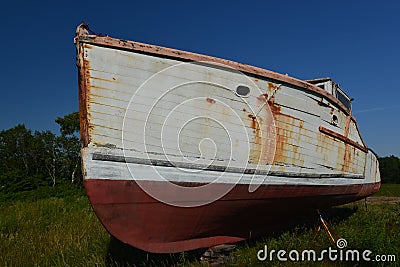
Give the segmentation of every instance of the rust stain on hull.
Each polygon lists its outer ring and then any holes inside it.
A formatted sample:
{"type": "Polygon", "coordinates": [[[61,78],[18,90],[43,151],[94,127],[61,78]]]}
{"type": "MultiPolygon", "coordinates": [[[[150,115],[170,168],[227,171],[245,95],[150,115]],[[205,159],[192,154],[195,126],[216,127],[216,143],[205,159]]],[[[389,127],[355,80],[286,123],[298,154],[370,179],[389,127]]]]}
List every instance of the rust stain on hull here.
{"type": "Polygon", "coordinates": [[[252,114],[247,115],[250,119],[250,126],[253,130],[254,136],[254,142],[251,146],[250,151],[250,162],[256,164],[260,163],[261,157],[262,141],[261,137],[259,124],[257,118],[252,114]]]}
{"type": "MultiPolygon", "coordinates": [[[[304,125],[304,121],[299,118],[283,113],[282,114],[281,106],[275,102],[274,96],[272,96],[268,103],[270,110],[271,110],[275,120],[276,130],[276,149],[273,164],[280,164],[300,166],[304,163],[303,155],[299,153],[299,145],[303,142],[299,139],[306,134],[303,131],[304,125]]],[[[368,148],[351,140],[346,136],[342,136],[331,131],[323,127],[320,127],[320,132],[325,133],[325,136],[320,134],[319,133],[316,146],[317,150],[317,154],[323,154],[324,159],[327,160],[327,154],[331,153],[332,147],[338,147],[336,163],[335,169],[348,173],[358,173],[355,165],[358,149],[365,153],[368,153],[368,148]],[[340,143],[328,137],[329,136],[340,139],[340,143]]],[[[261,102],[265,102],[267,98],[263,95],[260,95],[257,99],[261,102]]],[[[333,114],[333,108],[330,113],[333,114]]],[[[362,160],[360,157],[358,160],[362,160]]]]}
{"type": "Polygon", "coordinates": [[[89,79],[90,75],[89,71],[90,65],[89,61],[84,59],[84,50],[82,44],[77,44],[77,49],[79,50],[78,59],[77,66],[78,64],[78,86],[79,104],[80,124],[80,128],[81,142],[83,147],[87,147],[90,142],[89,128],[88,117],[88,97],[90,93],[90,83],[89,79]]]}
{"type": "MultiPolygon", "coordinates": [[[[281,113],[281,106],[274,102],[274,95],[268,102],[268,106],[272,113],[275,121],[276,131],[276,146],[275,155],[273,160],[273,164],[283,164],[296,165],[295,163],[298,153],[298,146],[292,142],[291,135],[296,132],[299,139],[301,135],[301,130],[305,122],[300,119],[287,114],[281,113]],[[298,126],[294,126],[296,125],[295,121],[298,121],[298,126]],[[292,155],[288,154],[288,152],[292,152],[292,155]]],[[[275,89],[278,87],[269,82],[269,87],[275,89]]],[[[261,95],[262,98],[266,99],[264,95],[261,95]]],[[[301,141],[297,140],[297,144],[301,141]]]]}
{"type": "Polygon", "coordinates": [[[274,90],[278,89],[278,86],[271,82],[268,82],[268,91],[270,91],[270,92],[274,90]]]}
{"type": "Polygon", "coordinates": [[[256,98],[258,102],[258,107],[262,108],[257,115],[252,114],[248,114],[248,118],[250,119],[250,128],[253,129],[254,137],[254,141],[251,147],[250,154],[250,159],[251,163],[260,164],[272,164],[274,160],[275,151],[277,143],[276,136],[276,128],[274,118],[274,116],[268,106],[266,105],[268,96],[267,94],[262,94],[256,98]]]}
{"type": "Polygon", "coordinates": [[[213,99],[208,97],[207,96],[206,101],[211,104],[215,104],[217,102],[213,99]]]}
{"type": "Polygon", "coordinates": [[[263,103],[266,103],[268,99],[268,94],[266,93],[264,94],[263,94],[257,97],[257,100],[263,103]]]}
{"type": "Polygon", "coordinates": [[[342,172],[354,172],[354,170],[352,167],[354,161],[355,153],[355,147],[345,143],[345,150],[344,155],[342,168],[342,172]]]}

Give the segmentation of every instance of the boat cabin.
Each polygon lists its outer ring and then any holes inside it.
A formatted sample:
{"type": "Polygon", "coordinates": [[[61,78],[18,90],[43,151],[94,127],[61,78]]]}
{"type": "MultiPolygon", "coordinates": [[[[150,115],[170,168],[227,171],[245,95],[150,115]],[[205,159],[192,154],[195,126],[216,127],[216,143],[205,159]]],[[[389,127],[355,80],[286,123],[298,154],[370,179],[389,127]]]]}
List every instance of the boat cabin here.
{"type": "Polygon", "coordinates": [[[335,96],[348,110],[351,110],[351,103],[352,99],[345,93],[343,89],[341,89],[339,84],[337,84],[330,78],[317,78],[319,79],[307,80],[305,81],[307,82],[316,85],[330,94],[335,96]]]}

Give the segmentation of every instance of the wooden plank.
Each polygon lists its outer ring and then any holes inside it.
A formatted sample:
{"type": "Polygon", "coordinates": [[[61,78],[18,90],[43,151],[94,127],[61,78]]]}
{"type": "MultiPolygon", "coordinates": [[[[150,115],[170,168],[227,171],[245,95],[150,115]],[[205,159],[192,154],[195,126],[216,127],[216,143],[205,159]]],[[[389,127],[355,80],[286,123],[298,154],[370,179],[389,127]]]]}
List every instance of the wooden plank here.
{"type": "Polygon", "coordinates": [[[345,136],[330,130],[321,126],[319,129],[322,132],[326,134],[334,137],[340,140],[357,148],[366,153],[368,152],[368,148],[351,140],[345,136]]]}

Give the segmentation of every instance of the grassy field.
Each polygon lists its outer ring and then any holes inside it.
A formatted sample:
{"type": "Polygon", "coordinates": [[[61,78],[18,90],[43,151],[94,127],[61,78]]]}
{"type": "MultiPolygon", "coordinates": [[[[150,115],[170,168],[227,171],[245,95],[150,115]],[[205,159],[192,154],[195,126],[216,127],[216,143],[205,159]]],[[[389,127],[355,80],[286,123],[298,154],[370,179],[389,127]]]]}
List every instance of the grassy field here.
{"type": "MultiPolygon", "coordinates": [[[[2,196],[0,207],[0,266],[204,266],[198,260],[198,253],[194,252],[165,255],[148,254],[125,245],[110,237],[96,218],[87,199],[82,190],[53,193],[51,197],[46,193],[24,193],[17,196],[2,196]]],[[[396,255],[397,263],[376,264],[383,266],[400,266],[400,203],[388,204],[383,200],[365,207],[364,201],[335,208],[327,214],[327,219],[341,236],[347,240],[348,248],[361,250],[368,249],[375,254],[396,255]]],[[[329,247],[329,242],[324,232],[320,233],[314,242],[312,239],[317,227],[316,221],[305,223],[299,223],[296,227],[280,233],[273,233],[260,239],[239,243],[237,247],[233,252],[234,260],[232,266],[264,266],[271,265],[271,261],[260,262],[257,258],[257,252],[266,245],[271,249],[284,249],[288,252],[293,249],[300,251],[304,249],[312,249],[320,251],[329,247]]],[[[400,185],[384,185],[378,196],[400,197],[400,185]]],[[[354,262],[324,262],[324,266],[354,266],[354,262]]],[[[292,266],[293,262],[285,263],[275,260],[273,266],[292,266]]],[[[298,262],[295,266],[314,266],[309,262],[298,262]]],[[[321,262],[314,265],[319,266],[321,262]]]]}
{"type": "Polygon", "coordinates": [[[379,196],[396,197],[400,197],[400,184],[382,184],[380,190],[373,196],[379,196]]]}

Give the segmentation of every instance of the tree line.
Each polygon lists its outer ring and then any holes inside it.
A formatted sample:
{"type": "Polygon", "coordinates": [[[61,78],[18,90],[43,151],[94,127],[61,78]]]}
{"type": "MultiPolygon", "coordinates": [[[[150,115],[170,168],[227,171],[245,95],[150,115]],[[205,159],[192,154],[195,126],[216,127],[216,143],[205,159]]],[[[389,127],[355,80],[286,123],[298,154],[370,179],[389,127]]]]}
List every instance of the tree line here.
{"type": "MultiPolygon", "coordinates": [[[[74,112],[63,117],[59,117],[55,120],[60,128],[60,134],[57,135],[50,131],[33,131],[20,124],[7,130],[0,131],[0,192],[5,193],[9,193],[32,190],[41,187],[54,187],[60,184],[74,184],[82,185],[83,181],[81,169],[80,144],[79,135],[79,112],[74,112]]],[[[393,156],[379,158],[381,176],[383,183],[400,183],[400,158],[393,156]]]]}
{"type": "Polygon", "coordinates": [[[379,162],[379,167],[381,175],[382,181],[384,183],[400,184],[400,159],[394,155],[390,155],[392,156],[378,158],[379,162]]]}
{"type": "Polygon", "coordinates": [[[60,132],[59,136],[48,130],[42,131],[33,131],[20,124],[7,130],[0,131],[0,192],[9,193],[32,190],[44,186],[50,186],[54,187],[59,184],[82,184],[81,162],[80,157],[79,122],[79,116],[78,112],[74,112],[63,117],[58,117],[55,121],[60,127],[60,132]]]}

